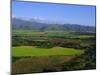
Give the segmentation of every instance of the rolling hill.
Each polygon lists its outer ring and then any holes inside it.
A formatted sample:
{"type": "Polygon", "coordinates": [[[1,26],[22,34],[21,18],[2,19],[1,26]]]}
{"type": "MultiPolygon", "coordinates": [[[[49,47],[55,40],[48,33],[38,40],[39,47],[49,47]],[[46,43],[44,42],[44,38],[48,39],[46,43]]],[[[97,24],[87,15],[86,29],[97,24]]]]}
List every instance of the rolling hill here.
{"type": "Polygon", "coordinates": [[[91,26],[80,25],[76,24],[69,24],[55,23],[51,22],[51,24],[48,20],[48,22],[44,22],[37,20],[31,19],[33,20],[26,20],[18,18],[12,18],[12,28],[13,30],[16,29],[32,30],[39,31],[66,31],[79,32],[86,32],[95,33],[95,27],[91,26]]]}

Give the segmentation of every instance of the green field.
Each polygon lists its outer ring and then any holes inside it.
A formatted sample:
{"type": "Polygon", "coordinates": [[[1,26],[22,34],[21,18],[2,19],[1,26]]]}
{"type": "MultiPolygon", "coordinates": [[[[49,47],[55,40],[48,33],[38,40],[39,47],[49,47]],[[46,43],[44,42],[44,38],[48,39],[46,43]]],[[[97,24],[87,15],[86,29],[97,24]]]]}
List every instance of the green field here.
{"type": "Polygon", "coordinates": [[[12,50],[12,54],[14,57],[27,56],[46,56],[59,55],[78,55],[83,53],[85,51],[83,50],[71,48],[64,48],[60,47],[48,48],[43,48],[29,47],[13,47],[12,50]]]}

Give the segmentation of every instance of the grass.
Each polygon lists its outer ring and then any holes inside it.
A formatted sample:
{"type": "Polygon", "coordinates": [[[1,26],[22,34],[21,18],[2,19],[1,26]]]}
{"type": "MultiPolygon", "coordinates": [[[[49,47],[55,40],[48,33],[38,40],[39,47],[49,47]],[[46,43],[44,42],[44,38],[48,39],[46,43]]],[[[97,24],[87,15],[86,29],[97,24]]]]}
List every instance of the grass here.
{"type": "Polygon", "coordinates": [[[13,34],[12,32],[13,36],[24,36],[22,37],[26,36],[31,37],[40,38],[42,35],[43,38],[48,37],[46,38],[50,37],[48,38],[54,37],[52,38],[56,37],[55,38],[59,37],[70,38],[78,38],[83,39],[88,38],[95,37],[95,35],[76,35],[76,33],[72,32],[58,31],[46,31],[42,32],[31,30],[13,30],[13,34]]]}
{"type": "Polygon", "coordinates": [[[84,38],[82,39],[87,38],[91,38],[96,36],[94,35],[80,35],[79,38],[84,38]]]}
{"type": "Polygon", "coordinates": [[[12,50],[12,55],[15,57],[28,56],[46,56],[59,55],[79,55],[83,53],[85,51],[83,50],[71,48],[64,48],[60,47],[48,48],[49,49],[45,48],[41,48],[31,47],[13,47],[12,50]]]}
{"type": "Polygon", "coordinates": [[[17,35],[18,36],[66,36],[71,35],[70,32],[58,31],[46,31],[42,32],[29,30],[18,30],[20,31],[14,30],[12,34],[13,34],[13,36],[17,35]]]}

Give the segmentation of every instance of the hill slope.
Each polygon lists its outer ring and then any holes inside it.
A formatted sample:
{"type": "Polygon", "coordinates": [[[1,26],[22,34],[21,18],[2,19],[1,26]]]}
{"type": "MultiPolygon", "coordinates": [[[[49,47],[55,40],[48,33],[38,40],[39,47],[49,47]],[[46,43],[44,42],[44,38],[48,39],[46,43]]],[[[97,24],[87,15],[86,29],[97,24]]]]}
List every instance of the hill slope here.
{"type": "Polygon", "coordinates": [[[21,29],[30,30],[43,31],[67,31],[80,32],[88,32],[95,33],[95,27],[91,26],[86,26],[75,24],[62,24],[58,23],[60,24],[56,23],[46,23],[48,22],[45,23],[34,20],[25,20],[17,18],[13,18],[12,21],[12,28],[15,29],[21,29]]]}

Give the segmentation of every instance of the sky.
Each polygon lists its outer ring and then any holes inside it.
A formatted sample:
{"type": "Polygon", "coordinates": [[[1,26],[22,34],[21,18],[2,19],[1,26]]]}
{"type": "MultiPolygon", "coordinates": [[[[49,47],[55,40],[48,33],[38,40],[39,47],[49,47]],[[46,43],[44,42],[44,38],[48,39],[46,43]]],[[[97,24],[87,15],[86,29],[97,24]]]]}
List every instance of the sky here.
{"type": "Polygon", "coordinates": [[[62,4],[46,3],[30,2],[23,2],[17,1],[13,1],[12,4],[12,16],[14,17],[23,18],[30,19],[34,18],[37,19],[46,20],[55,21],[63,23],[78,24],[82,25],[95,26],[95,6],[83,5],[76,5],[66,4],[62,4]]]}

